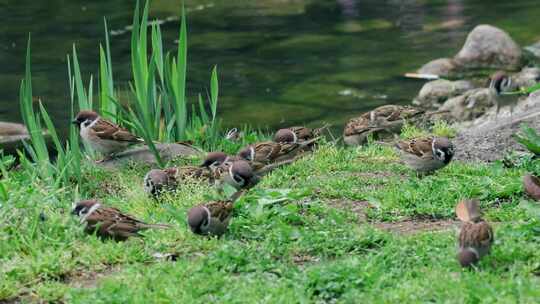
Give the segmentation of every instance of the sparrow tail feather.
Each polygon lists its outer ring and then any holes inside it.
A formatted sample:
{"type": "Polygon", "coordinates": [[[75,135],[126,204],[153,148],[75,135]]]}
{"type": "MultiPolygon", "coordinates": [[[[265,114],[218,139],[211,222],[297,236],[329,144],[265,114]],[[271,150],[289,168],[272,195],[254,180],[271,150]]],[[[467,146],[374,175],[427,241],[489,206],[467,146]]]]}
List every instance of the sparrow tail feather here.
{"type": "Polygon", "coordinates": [[[172,227],[172,225],[166,224],[144,224],[144,228],[161,229],[168,229],[172,227]]]}

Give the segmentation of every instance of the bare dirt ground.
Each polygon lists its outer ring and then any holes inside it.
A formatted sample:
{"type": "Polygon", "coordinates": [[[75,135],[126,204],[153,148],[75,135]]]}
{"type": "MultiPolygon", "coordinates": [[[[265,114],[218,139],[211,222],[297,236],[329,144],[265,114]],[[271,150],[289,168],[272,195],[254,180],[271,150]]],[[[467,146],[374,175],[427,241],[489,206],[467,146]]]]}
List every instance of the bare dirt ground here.
{"type": "Polygon", "coordinates": [[[523,147],[516,142],[512,136],[519,130],[522,123],[526,123],[531,127],[540,130],[540,94],[534,94],[537,96],[531,96],[525,100],[521,101],[511,113],[508,109],[502,109],[497,116],[493,115],[486,115],[486,118],[481,118],[471,125],[464,125],[458,135],[453,141],[456,147],[456,152],[455,159],[465,161],[477,161],[490,162],[501,159],[510,152],[514,151],[523,152],[527,151],[523,147]]]}
{"type": "Polygon", "coordinates": [[[459,226],[459,222],[452,220],[419,219],[406,219],[395,222],[373,222],[369,220],[366,214],[368,209],[374,207],[367,201],[335,200],[326,202],[330,205],[336,208],[349,210],[355,214],[359,224],[366,223],[372,224],[375,228],[405,235],[423,232],[432,232],[449,230],[454,229],[459,226]]]}

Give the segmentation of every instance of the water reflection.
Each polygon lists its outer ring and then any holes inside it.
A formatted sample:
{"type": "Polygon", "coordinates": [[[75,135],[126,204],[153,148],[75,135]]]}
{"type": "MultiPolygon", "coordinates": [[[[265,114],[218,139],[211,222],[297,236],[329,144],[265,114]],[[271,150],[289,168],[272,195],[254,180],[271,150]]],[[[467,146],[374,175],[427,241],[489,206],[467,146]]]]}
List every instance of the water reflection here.
{"type": "MultiPolygon", "coordinates": [[[[422,1],[418,0],[344,0],[328,1],[238,0],[232,1],[190,0],[185,3],[189,11],[189,45],[188,90],[190,99],[207,90],[211,67],[218,63],[220,74],[220,113],[229,127],[245,123],[274,127],[296,123],[320,124],[324,121],[339,125],[355,114],[385,103],[408,103],[423,83],[400,78],[404,72],[411,71],[433,58],[451,56],[458,50],[468,31],[477,23],[491,23],[508,31],[520,42],[532,43],[538,35],[529,29],[539,28],[540,20],[536,17],[540,11],[536,0],[517,0],[510,2],[475,0],[422,1]]],[[[35,95],[41,96],[58,125],[68,125],[68,89],[66,55],[76,42],[86,82],[90,73],[97,74],[99,44],[103,38],[102,16],[107,16],[111,30],[119,31],[112,39],[115,81],[123,91],[127,91],[129,78],[129,32],[124,31],[131,22],[133,6],[131,1],[111,0],[107,1],[59,0],[53,1],[5,0],[0,2],[4,9],[0,11],[3,22],[0,27],[0,120],[20,121],[17,98],[19,84],[23,71],[25,45],[28,32],[32,32],[33,68],[35,95]]],[[[166,48],[174,49],[178,28],[179,1],[153,0],[151,17],[170,21],[162,24],[166,48]]]]}

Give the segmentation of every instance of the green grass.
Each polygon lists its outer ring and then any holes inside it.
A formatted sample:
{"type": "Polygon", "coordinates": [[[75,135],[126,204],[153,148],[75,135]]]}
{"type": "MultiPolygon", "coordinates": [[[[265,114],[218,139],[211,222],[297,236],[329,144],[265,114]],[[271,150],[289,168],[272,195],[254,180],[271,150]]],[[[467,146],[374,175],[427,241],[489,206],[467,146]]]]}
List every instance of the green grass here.
{"type": "MultiPolygon", "coordinates": [[[[323,144],[319,150],[290,166],[274,171],[237,203],[229,231],[221,239],[196,236],[188,230],[185,218],[190,207],[203,201],[210,191],[206,184],[189,183],[174,193],[166,195],[160,203],[146,197],[142,190],[142,178],[148,167],[141,165],[128,166],[118,171],[105,171],[89,163],[82,163],[82,184],[58,189],[24,171],[13,171],[0,182],[8,200],[0,201],[0,300],[18,298],[24,301],[65,301],[71,303],[194,303],[208,302],[231,303],[299,303],[327,302],[350,303],[438,302],[459,303],[534,303],[540,296],[540,223],[537,214],[519,206],[529,202],[522,192],[521,177],[524,172],[538,170],[538,161],[529,160],[510,170],[497,163],[488,165],[454,162],[434,175],[420,179],[399,162],[392,149],[377,145],[354,149],[323,144]],[[376,223],[415,220],[454,219],[453,208],[457,200],[472,196],[479,197],[488,220],[494,223],[496,239],[492,254],[481,261],[477,270],[467,271],[461,269],[455,259],[456,230],[422,231],[411,234],[398,234],[377,228],[376,223]],[[146,221],[173,224],[173,229],[144,232],[145,236],[120,243],[105,241],[84,234],[76,219],[68,214],[74,199],[94,197],[146,221]],[[359,222],[358,215],[336,203],[362,201],[370,201],[366,222],[359,222]],[[156,260],[152,255],[157,252],[178,254],[178,260],[174,262],[156,260]]],[[[198,163],[198,159],[180,160],[175,164],[198,163]]],[[[231,145],[226,147],[230,152],[238,147],[231,145]]]]}

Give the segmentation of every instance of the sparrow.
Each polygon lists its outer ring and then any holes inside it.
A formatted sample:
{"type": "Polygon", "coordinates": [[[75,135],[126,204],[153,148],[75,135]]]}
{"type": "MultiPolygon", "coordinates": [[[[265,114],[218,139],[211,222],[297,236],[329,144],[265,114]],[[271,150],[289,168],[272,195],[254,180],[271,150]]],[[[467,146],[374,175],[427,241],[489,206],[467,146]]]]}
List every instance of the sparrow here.
{"type": "Polygon", "coordinates": [[[299,143],[280,143],[269,141],[257,143],[249,145],[238,152],[237,156],[247,161],[249,161],[255,171],[262,169],[268,165],[279,163],[289,163],[293,161],[304,152],[306,147],[314,143],[318,139],[316,138],[299,143]]]}
{"type": "Polygon", "coordinates": [[[316,132],[310,128],[299,126],[293,126],[295,127],[284,128],[277,131],[274,136],[273,141],[279,143],[294,143],[303,142],[307,140],[310,140],[316,137],[316,132]]]}
{"type": "Polygon", "coordinates": [[[213,175],[212,171],[205,167],[191,166],[183,166],[181,167],[174,167],[163,169],[152,169],[146,174],[143,180],[143,187],[145,192],[155,197],[165,191],[170,191],[175,189],[178,185],[180,181],[197,180],[202,180],[213,181],[213,175]]]}
{"type": "Polygon", "coordinates": [[[495,95],[494,102],[495,100],[496,113],[498,114],[500,110],[503,106],[510,105],[510,112],[512,113],[513,108],[518,100],[518,95],[505,95],[505,94],[516,90],[520,88],[513,82],[511,77],[502,71],[497,71],[499,72],[494,73],[490,78],[489,88],[494,97],[495,95]]]}
{"type": "Polygon", "coordinates": [[[362,144],[367,140],[368,136],[372,134],[378,137],[384,137],[388,135],[398,134],[400,132],[403,125],[407,120],[413,120],[422,117],[426,112],[420,109],[408,106],[390,105],[385,105],[376,108],[357,117],[350,120],[345,126],[343,134],[345,143],[352,146],[362,144]]]}
{"type": "Polygon", "coordinates": [[[156,224],[148,224],[138,220],[131,216],[123,213],[116,208],[108,207],[96,200],[84,200],[77,203],[72,210],[72,214],[80,217],[80,224],[86,224],[85,232],[89,234],[95,234],[104,239],[111,238],[117,241],[123,241],[133,236],[139,236],[140,231],[151,228],[157,228],[161,229],[170,228],[170,225],[156,224]]]}
{"type": "Polygon", "coordinates": [[[525,192],[532,198],[536,200],[536,201],[540,201],[540,180],[537,176],[530,174],[526,174],[523,178],[523,184],[525,192]]]}
{"type": "Polygon", "coordinates": [[[88,110],[84,110],[79,112],[72,122],[80,128],[80,137],[86,142],[95,150],[103,154],[107,160],[113,154],[120,152],[124,150],[131,145],[144,142],[144,140],[134,135],[127,130],[115,124],[100,117],[96,112],[88,110]]]}
{"type": "Polygon", "coordinates": [[[240,160],[240,158],[236,156],[230,156],[226,154],[223,152],[211,152],[206,155],[206,156],[201,165],[201,167],[203,167],[207,168],[211,170],[215,170],[218,167],[227,162],[231,162],[233,161],[240,160]]]}
{"type": "Polygon", "coordinates": [[[213,172],[213,179],[215,184],[219,187],[224,184],[228,184],[238,190],[243,189],[248,189],[252,187],[257,184],[260,178],[255,174],[252,168],[249,163],[243,160],[239,160],[231,162],[226,162],[220,166],[216,168],[213,172]]]}
{"type": "Polygon", "coordinates": [[[456,207],[456,214],[458,219],[462,221],[462,224],[458,238],[458,250],[457,259],[462,267],[469,267],[477,263],[481,258],[489,253],[494,240],[494,235],[492,227],[485,221],[481,217],[478,200],[466,200],[458,203],[456,207]]]}
{"type": "Polygon", "coordinates": [[[188,212],[188,224],[192,232],[199,235],[220,236],[225,233],[232,215],[234,202],[244,193],[242,190],[235,193],[229,200],[221,201],[213,201],[193,207],[188,212]]]}
{"type": "Polygon", "coordinates": [[[454,154],[454,147],[448,138],[442,137],[428,137],[426,138],[417,138],[410,140],[399,141],[396,145],[396,147],[400,152],[401,159],[410,167],[420,173],[429,173],[445,167],[451,160],[454,154]]]}
{"type": "Polygon", "coordinates": [[[241,140],[244,136],[244,132],[240,131],[236,128],[231,128],[233,129],[228,130],[225,136],[225,140],[226,139],[233,142],[241,140]]]}

